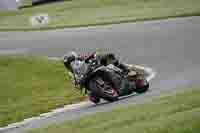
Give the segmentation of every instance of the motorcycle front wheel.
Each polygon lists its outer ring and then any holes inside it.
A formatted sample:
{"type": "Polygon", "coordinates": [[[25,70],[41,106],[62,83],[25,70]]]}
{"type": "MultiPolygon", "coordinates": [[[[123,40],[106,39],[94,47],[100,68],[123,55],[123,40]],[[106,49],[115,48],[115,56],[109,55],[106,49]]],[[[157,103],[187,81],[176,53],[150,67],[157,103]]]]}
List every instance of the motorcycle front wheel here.
{"type": "Polygon", "coordinates": [[[93,93],[97,96],[98,96],[103,99],[107,101],[112,102],[118,100],[119,95],[114,87],[114,86],[111,80],[106,80],[102,77],[101,76],[98,76],[94,77],[94,78],[90,80],[89,85],[90,88],[93,93]]]}

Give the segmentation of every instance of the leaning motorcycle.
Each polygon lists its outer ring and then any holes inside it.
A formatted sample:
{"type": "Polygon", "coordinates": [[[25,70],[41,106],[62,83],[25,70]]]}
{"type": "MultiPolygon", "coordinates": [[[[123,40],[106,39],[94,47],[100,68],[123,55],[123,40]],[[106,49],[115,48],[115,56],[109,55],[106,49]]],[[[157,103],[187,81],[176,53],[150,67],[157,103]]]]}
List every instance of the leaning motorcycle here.
{"type": "Polygon", "coordinates": [[[89,60],[87,64],[87,72],[83,72],[86,74],[82,75],[80,70],[79,68],[77,74],[82,76],[81,77],[79,81],[81,86],[81,88],[85,88],[85,92],[89,95],[90,102],[91,101],[96,104],[100,102],[100,99],[104,99],[104,100],[112,102],[118,100],[118,98],[122,96],[129,95],[135,92],[138,93],[142,93],[146,92],[149,88],[149,83],[146,79],[144,73],[134,70],[133,71],[131,66],[128,66],[130,70],[130,72],[129,73],[125,73],[119,68],[111,64],[107,65],[108,66],[99,65],[97,60],[89,60]]]}

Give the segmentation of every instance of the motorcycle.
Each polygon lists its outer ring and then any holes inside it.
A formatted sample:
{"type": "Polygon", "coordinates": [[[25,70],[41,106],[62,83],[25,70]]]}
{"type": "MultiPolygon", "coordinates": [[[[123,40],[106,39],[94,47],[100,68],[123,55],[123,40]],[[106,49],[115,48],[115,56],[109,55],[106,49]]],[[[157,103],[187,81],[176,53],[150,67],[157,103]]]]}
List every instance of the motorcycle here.
{"type": "Polygon", "coordinates": [[[77,64],[81,64],[80,67],[84,68],[84,72],[82,71],[83,69],[77,69],[76,74],[76,75],[80,75],[78,79],[78,76],[77,78],[81,87],[85,89],[85,93],[89,95],[89,100],[96,104],[100,102],[101,99],[111,102],[118,100],[121,96],[129,95],[135,92],[140,94],[146,92],[149,88],[149,82],[146,80],[144,72],[138,71],[133,68],[133,67],[134,66],[128,65],[129,70],[130,68],[130,73],[124,73],[121,69],[117,67],[112,64],[106,65],[108,66],[99,65],[98,61],[94,59],[90,60],[88,60],[87,63],[82,64],[77,62],[77,64]],[[87,64],[87,66],[84,65],[87,64]]]}

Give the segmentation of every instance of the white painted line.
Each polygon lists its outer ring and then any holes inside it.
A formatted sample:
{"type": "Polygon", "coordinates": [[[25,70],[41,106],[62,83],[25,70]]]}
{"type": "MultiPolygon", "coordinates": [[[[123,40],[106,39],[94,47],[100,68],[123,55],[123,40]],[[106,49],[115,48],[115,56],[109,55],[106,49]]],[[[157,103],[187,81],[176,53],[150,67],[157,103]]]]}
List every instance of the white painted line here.
{"type": "Polygon", "coordinates": [[[61,113],[71,110],[86,106],[86,105],[90,105],[92,103],[88,101],[83,101],[85,102],[76,103],[78,104],[67,105],[62,108],[55,109],[50,112],[41,114],[37,117],[33,117],[25,119],[23,121],[10,124],[9,125],[5,127],[1,127],[0,129],[0,133],[2,131],[10,130],[9,129],[17,128],[21,126],[25,125],[32,122],[32,121],[37,120],[44,118],[46,118],[54,116],[60,113],[61,113]]]}
{"type": "MultiPolygon", "coordinates": [[[[9,124],[8,126],[4,127],[0,127],[0,132],[3,131],[9,130],[10,129],[17,128],[21,126],[25,125],[32,122],[32,121],[44,118],[51,117],[64,112],[71,110],[80,108],[89,105],[87,106],[92,105],[92,103],[88,101],[83,101],[85,102],[81,102],[76,104],[66,105],[62,108],[55,109],[47,113],[40,114],[38,117],[33,117],[25,119],[23,121],[15,123],[9,124]]],[[[156,75],[156,74],[151,68],[147,67],[145,67],[137,65],[136,67],[139,69],[144,70],[146,74],[147,72],[148,77],[147,78],[148,82],[153,79],[156,75]]]]}
{"type": "Polygon", "coordinates": [[[83,107],[87,105],[90,105],[90,102],[88,101],[84,101],[86,102],[81,102],[76,104],[68,105],[64,106],[64,108],[61,108],[53,110],[52,114],[55,114],[62,113],[68,110],[71,110],[83,107]]]}
{"type": "Polygon", "coordinates": [[[52,116],[52,112],[47,112],[49,113],[45,113],[38,115],[41,117],[48,117],[52,116]]]}
{"type": "Polygon", "coordinates": [[[26,123],[36,120],[40,119],[40,117],[34,117],[30,118],[24,119],[25,124],[26,123]]]}

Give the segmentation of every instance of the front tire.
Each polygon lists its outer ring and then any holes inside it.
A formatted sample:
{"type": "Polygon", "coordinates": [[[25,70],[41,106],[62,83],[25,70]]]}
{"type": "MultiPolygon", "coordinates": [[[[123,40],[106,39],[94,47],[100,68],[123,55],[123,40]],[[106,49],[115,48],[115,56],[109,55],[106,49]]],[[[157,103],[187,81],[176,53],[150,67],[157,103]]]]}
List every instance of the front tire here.
{"type": "Polygon", "coordinates": [[[100,103],[101,100],[100,97],[92,93],[89,93],[88,97],[89,95],[89,100],[94,103],[96,104],[100,103]]]}
{"type": "Polygon", "coordinates": [[[115,89],[113,84],[110,78],[110,81],[108,78],[107,82],[103,77],[99,76],[95,76],[97,77],[92,78],[89,83],[89,86],[92,92],[93,93],[101,98],[102,98],[107,101],[112,102],[118,100],[119,95],[115,89]]]}

